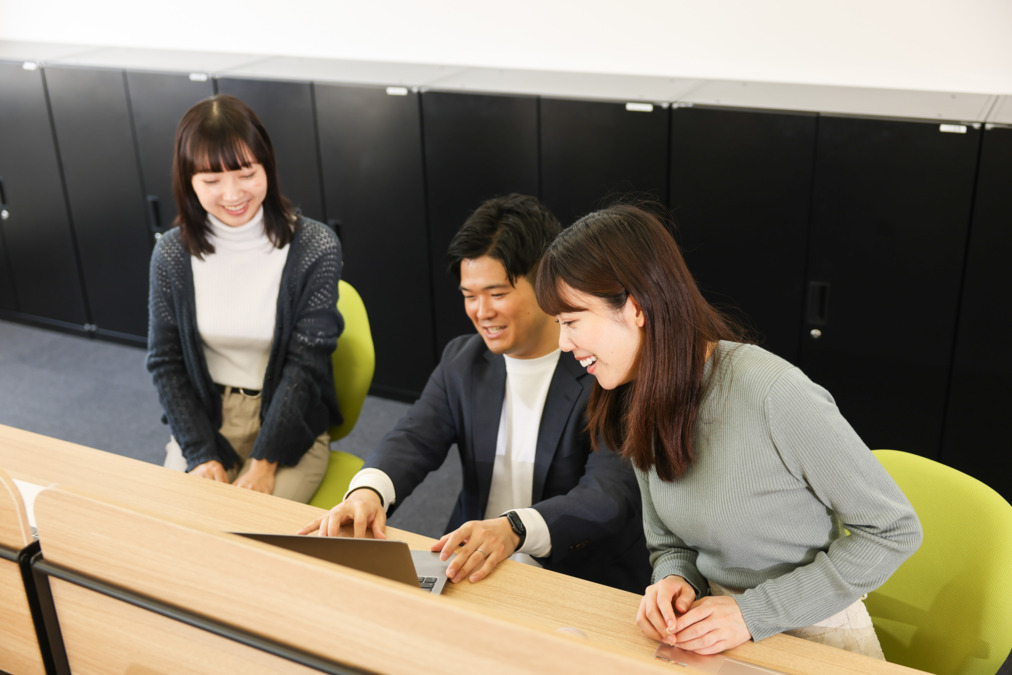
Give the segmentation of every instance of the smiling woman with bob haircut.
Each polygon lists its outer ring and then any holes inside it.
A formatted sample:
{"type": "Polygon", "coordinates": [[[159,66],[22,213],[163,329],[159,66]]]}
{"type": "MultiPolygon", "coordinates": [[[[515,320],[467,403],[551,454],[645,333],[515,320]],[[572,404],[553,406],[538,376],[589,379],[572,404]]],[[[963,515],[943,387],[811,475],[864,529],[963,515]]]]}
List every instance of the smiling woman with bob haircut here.
{"type": "Polygon", "coordinates": [[[634,465],[642,496],[645,534],[654,572],[639,609],[637,623],[648,637],[705,655],[784,632],[883,658],[861,596],[881,585],[919,545],[922,533],[915,513],[898,487],[841,415],[830,395],[789,363],[756,346],[742,343],[740,332],[702,297],[670,232],[659,217],[635,206],[618,206],[589,214],[560,234],[545,253],[538,271],[536,288],[539,305],[560,322],[560,348],[572,352],[598,381],[588,406],[589,436],[621,451],[634,465]]]}
{"type": "Polygon", "coordinates": [[[335,306],[342,263],[340,243],[334,233],[321,224],[298,215],[280,192],[273,146],[265,128],[245,102],[223,94],[199,102],[186,112],[177,129],[173,167],[173,187],[179,213],[175,227],[158,240],[151,258],[147,364],[172,433],[164,464],[209,479],[305,502],[311,498],[325,473],[329,457],[329,426],[340,422],[330,358],[344,324],[335,306]]]}

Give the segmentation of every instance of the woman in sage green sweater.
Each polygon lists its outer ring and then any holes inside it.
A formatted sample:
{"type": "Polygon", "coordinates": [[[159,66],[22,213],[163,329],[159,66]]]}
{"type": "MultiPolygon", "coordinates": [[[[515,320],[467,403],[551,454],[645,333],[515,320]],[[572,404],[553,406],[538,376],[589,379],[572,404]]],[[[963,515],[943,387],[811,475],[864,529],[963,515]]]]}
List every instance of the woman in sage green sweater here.
{"type": "Polygon", "coordinates": [[[644,527],[654,573],[637,615],[638,626],[650,637],[700,654],[715,653],[784,632],[883,658],[861,596],[880,586],[921,543],[921,525],[907,499],[840,413],[830,395],[791,364],[754,345],[742,343],[739,331],[702,298],[675,242],[659,218],[634,206],[622,206],[591,213],[561,233],[544,255],[536,282],[541,307],[560,321],[560,348],[572,352],[598,381],[587,409],[591,437],[622,451],[635,467],[644,507],[644,527]]]}

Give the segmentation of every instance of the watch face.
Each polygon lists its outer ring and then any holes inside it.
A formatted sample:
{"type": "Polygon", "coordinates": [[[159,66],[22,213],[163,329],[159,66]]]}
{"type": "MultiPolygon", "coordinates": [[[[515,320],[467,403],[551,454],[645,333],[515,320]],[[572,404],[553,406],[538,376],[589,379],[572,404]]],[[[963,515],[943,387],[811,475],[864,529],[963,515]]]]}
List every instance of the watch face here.
{"type": "Polygon", "coordinates": [[[520,550],[523,546],[526,539],[526,529],[518,513],[514,511],[510,511],[504,514],[508,521],[514,533],[518,536],[519,540],[516,550],[520,550]]]}
{"type": "Polygon", "coordinates": [[[509,511],[506,515],[509,522],[514,532],[519,536],[523,537],[526,532],[525,527],[521,519],[517,513],[513,511],[509,511]]]}

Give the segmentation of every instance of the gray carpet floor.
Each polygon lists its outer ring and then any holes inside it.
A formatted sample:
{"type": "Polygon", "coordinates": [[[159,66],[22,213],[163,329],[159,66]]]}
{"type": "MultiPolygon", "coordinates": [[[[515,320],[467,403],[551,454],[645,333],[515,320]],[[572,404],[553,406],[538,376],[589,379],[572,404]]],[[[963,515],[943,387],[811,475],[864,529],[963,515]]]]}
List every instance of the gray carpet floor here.
{"type": "MultiPolygon", "coordinates": [[[[160,465],[169,431],[161,422],[161,406],[144,365],[145,351],[141,348],[114,344],[0,320],[0,423],[160,465]]],[[[461,485],[460,463],[454,447],[441,469],[431,474],[401,505],[389,522],[392,526],[434,537],[441,535],[461,485]]],[[[408,408],[409,404],[369,396],[353,432],[334,446],[364,458],[408,408]]]]}

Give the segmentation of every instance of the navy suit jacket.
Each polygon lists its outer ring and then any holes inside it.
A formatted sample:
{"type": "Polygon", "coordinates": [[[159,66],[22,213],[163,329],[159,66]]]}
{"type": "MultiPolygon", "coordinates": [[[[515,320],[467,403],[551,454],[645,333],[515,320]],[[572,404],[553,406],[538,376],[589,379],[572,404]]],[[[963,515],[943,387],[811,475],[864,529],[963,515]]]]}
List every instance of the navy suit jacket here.
{"type": "MultiPolygon", "coordinates": [[[[649,584],[651,574],[642,526],[641,500],[635,476],[628,462],[606,448],[592,453],[585,427],[585,408],[595,380],[567,353],[560,354],[542,415],[537,442],[531,504],[545,520],[551,534],[552,552],[537,561],[548,569],[639,593],[649,584]]],[[[398,499],[390,514],[430,472],[441,467],[452,444],[457,444],[463,468],[463,487],[447,527],[449,532],[469,520],[483,520],[491,484],[498,430],[505,395],[506,375],[504,357],[490,352],[479,335],[461,336],[450,342],[417,402],[372,452],[364,466],[382,470],[392,479],[398,499]]]]}

